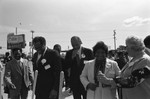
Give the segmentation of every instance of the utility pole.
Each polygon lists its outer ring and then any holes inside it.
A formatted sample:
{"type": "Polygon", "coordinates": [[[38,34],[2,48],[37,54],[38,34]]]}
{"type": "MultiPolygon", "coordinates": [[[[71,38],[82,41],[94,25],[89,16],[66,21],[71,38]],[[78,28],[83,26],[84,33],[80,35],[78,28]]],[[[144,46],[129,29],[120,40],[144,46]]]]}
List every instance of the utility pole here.
{"type": "Polygon", "coordinates": [[[116,51],[116,30],[113,30],[114,34],[113,33],[114,39],[114,48],[116,51]]]}
{"type": "MultiPolygon", "coordinates": [[[[33,33],[36,31],[31,30],[32,36],[32,40],[33,42],[33,33]]],[[[32,58],[33,56],[33,44],[31,41],[32,47],[32,58]]]]}
{"type": "MultiPolygon", "coordinates": [[[[15,30],[17,36],[18,33],[18,28],[16,26],[15,30]]],[[[19,25],[22,25],[20,21],[19,25]]]]}
{"type": "Polygon", "coordinates": [[[16,36],[17,34],[17,26],[16,28],[16,36]]]}

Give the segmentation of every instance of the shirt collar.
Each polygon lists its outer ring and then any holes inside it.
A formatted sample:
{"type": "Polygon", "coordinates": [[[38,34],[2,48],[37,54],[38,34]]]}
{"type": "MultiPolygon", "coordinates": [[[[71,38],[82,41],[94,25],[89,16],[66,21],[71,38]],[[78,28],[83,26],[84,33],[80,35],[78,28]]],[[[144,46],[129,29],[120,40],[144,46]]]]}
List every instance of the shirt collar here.
{"type": "Polygon", "coordinates": [[[81,52],[81,45],[78,51],[80,54],[81,52]]]}
{"type": "Polygon", "coordinates": [[[45,49],[43,53],[43,57],[45,55],[47,48],[46,46],[45,49]]]}
{"type": "Polygon", "coordinates": [[[44,51],[42,54],[40,53],[37,54],[40,55],[44,56],[47,49],[47,47],[45,47],[44,51]]]}
{"type": "Polygon", "coordinates": [[[23,58],[20,58],[20,60],[15,60],[18,62],[23,62],[23,58]]]}

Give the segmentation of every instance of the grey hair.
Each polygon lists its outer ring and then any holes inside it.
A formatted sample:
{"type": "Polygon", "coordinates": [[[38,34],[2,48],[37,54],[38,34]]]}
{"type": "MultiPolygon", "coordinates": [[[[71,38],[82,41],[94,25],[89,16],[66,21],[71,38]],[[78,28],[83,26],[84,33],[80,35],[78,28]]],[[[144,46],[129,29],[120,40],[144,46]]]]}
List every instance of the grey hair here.
{"type": "Polygon", "coordinates": [[[145,48],[145,46],[142,39],[136,36],[130,36],[129,37],[128,36],[126,40],[126,44],[128,44],[131,49],[137,52],[139,51],[143,51],[145,48]]]}

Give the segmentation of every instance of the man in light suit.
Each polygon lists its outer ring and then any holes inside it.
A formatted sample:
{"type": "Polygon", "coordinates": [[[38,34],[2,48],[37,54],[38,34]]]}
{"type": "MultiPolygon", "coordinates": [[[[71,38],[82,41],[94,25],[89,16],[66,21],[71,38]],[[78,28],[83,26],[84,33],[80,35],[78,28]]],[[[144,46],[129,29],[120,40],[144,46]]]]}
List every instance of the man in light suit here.
{"type": "Polygon", "coordinates": [[[38,36],[40,37],[35,37],[32,42],[33,42],[33,46],[36,51],[34,55],[32,60],[33,64],[33,71],[38,70],[38,73],[36,87],[35,91],[36,99],[58,99],[59,80],[60,76],[61,66],[61,60],[59,54],[55,51],[46,47],[46,41],[44,37],[38,36]]]}
{"type": "Polygon", "coordinates": [[[22,53],[22,49],[18,48],[16,48],[12,49],[12,51],[13,59],[7,63],[5,70],[4,79],[6,83],[6,84],[9,88],[9,91],[10,99],[20,99],[21,96],[21,99],[27,99],[28,93],[29,88],[31,88],[33,81],[32,73],[31,73],[29,65],[27,60],[22,58],[21,59],[22,53]]]}
{"type": "Polygon", "coordinates": [[[81,99],[81,95],[83,98],[84,99],[86,99],[86,92],[82,84],[81,83],[80,79],[80,75],[84,67],[86,61],[93,59],[93,55],[92,50],[81,46],[82,43],[80,38],[78,36],[74,36],[71,38],[71,42],[73,49],[69,50],[66,54],[65,61],[66,67],[65,67],[66,69],[70,68],[71,69],[70,72],[70,87],[73,93],[73,95],[74,99],[81,99]]]}

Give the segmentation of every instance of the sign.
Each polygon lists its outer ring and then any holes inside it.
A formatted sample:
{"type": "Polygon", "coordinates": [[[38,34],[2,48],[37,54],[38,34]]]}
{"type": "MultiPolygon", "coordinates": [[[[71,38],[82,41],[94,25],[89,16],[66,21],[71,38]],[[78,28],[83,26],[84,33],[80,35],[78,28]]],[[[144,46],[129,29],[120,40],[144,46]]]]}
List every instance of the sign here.
{"type": "Polygon", "coordinates": [[[11,36],[9,33],[7,36],[7,49],[20,48],[25,48],[25,44],[26,46],[25,41],[25,35],[23,35],[25,34],[15,35],[11,33],[11,36]]]}

